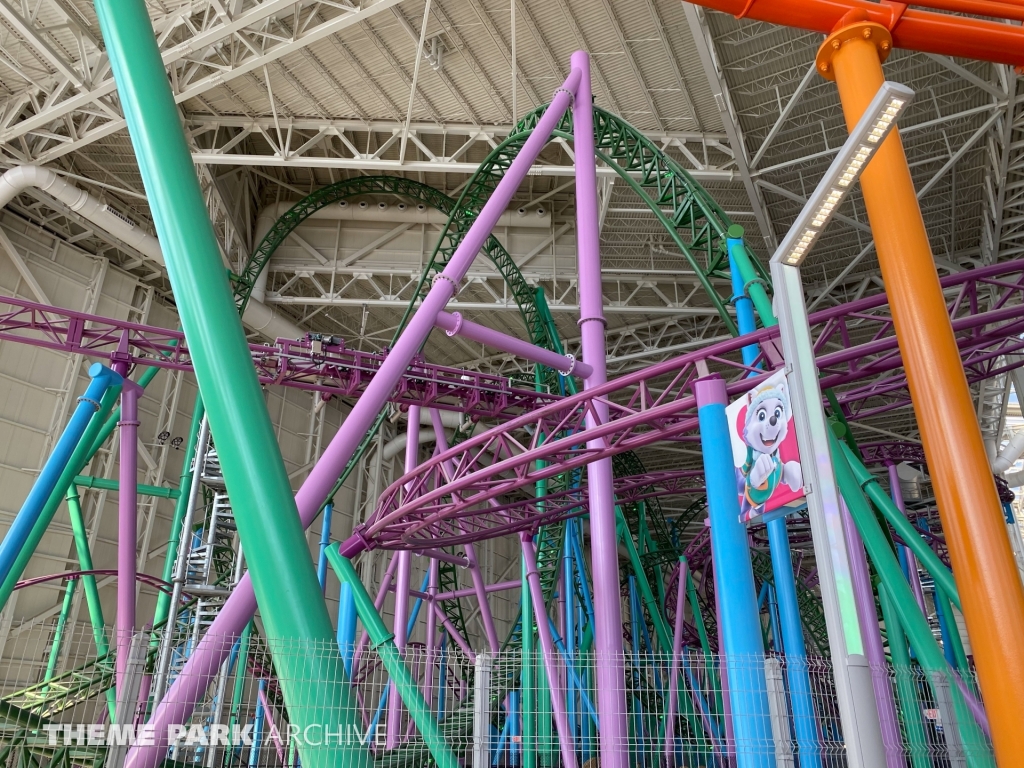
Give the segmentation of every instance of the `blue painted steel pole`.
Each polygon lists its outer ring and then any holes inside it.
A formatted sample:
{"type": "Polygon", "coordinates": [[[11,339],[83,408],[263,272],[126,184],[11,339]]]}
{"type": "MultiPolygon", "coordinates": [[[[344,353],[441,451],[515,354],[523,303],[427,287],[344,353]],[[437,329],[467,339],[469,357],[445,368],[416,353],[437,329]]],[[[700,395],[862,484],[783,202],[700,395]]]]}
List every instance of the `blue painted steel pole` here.
{"type": "Polygon", "coordinates": [[[344,665],[347,679],[351,679],[356,633],[356,622],[357,618],[354,597],[351,586],[342,581],[339,596],[339,602],[337,632],[337,640],[344,665]]]}
{"type": "Polygon", "coordinates": [[[331,522],[333,507],[333,500],[329,500],[325,505],[323,511],[321,536],[317,574],[322,594],[326,592],[326,579],[328,562],[327,561],[326,550],[330,543],[331,522]]]}
{"type": "MultiPolygon", "coordinates": [[[[738,328],[741,335],[751,333],[756,330],[756,324],[753,303],[744,291],[744,281],[737,266],[733,250],[743,247],[742,228],[735,225],[729,228],[727,240],[731,280],[733,293],[732,302],[736,308],[738,328]]],[[[754,343],[741,348],[742,362],[749,366],[753,365],[759,353],[758,346],[754,343]]],[[[762,318],[762,322],[767,326],[777,324],[773,322],[767,322],[767,318],[762,318]]]]}
{"type": "MultiPolygon", "coordinates": [[[[779,619],[782,626],[782,643],[787,657],[787,672],[794,713],[794,728],[798,742],[801,768],[821,768],[821,756],[806,657],[804,638],[798,602],[786,518],[770,520],[767,525],[779,619]]],[[[729,229],[727,243],[738,326],[742,335],[756,330],[752,301],[745,295],[744,284],[734,251],[743,247],[742,228],[735,225],[729,229]]],[[[757,353],[757,346],[751,345],[742,349],[744,363],[750,365],[757,353]]],[[[771,314],[760,318],[766,327],[777,325],[777,319],[771,314]]]]}
{"type": "Polygon", "coordinates": [[[771,551],[776,597],[786,658],[787,674],[792,702],[795,732],[798,744],[801,768],[821,768],[821,752],[806,658],[806,652],[797,599],[788,530],[783,519],[770,521],[767,527],[771,551]]]}
{"type": "Polygon", "coordinates": [[[739,503],[735,488],[735,478],[728,422],[725,412],[727,398],[724,380],[715,375],[698,379],[694,384],[708,496],[712,548],[714,555],[715,588],[721,610],[720,624],[730,684],[730,697],[738,768],[775,768],[774,753],[764,747],[773,742],[764,666],[764,653],[745,527],[739,521],[739,503]]]}
{"type": "MultiPolygon", "coordinates": [[[[252,742],[249,757],[248,764],[250,768],[256,768],[259,764],[259,755],[262,743],[264,722],[265,718],[265,711],[262,705],[262,697],[258,697],[256,705],[253,728],[252,742]]],[[[259,679],[259,691],[265,695],[267,686],[267,679],[259,679]]]]}
{"type": "Polygon", "coordinates": [[[95,412],[99,410],[101,398],[110,386],[121,382],[121,376],[99,363],[94,363],[87,371],[92,380],[83,396],[79,397],[77,406],[12,524],[0,545],[0,583],[6,580],[43,509],[95,412]]]}

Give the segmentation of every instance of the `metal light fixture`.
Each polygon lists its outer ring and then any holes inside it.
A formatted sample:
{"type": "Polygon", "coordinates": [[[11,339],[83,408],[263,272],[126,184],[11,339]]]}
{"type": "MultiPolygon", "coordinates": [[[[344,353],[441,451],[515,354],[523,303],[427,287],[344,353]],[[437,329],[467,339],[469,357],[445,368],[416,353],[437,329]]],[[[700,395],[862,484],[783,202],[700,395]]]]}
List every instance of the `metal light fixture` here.
{"type": "Polygon", "coordinates": [[[828,433],[800,271],[800,266],[845,196],[915,94],[910,88],[887,81],[882,85],[772,258],[771,273],[805,485],[809,517],[831,655],[834,663],[836,691],[851,766],[866,767],[885,764],[885,750],[863,638],[858,623],[851,568],[843,528],[841,499],[834,475],[828,433]]]}
{"type": "Polygon", "coordinates": [[[904,85],[885,81],[836,157],[772,258],[772,262],[780,261],[791,266],[799,266],[855,181],[874,154],[877,148],[895,125],[897,119],[914,97],[914,91],[904,85]]]}

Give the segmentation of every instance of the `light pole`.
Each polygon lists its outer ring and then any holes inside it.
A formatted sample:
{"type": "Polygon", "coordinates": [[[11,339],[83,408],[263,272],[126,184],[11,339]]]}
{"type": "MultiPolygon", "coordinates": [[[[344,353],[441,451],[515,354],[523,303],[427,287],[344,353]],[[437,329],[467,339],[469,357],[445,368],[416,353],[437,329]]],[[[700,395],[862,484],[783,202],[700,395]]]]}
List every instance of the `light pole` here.
{"type": "Polygon", "coordinates": [[[802,464],[815,555],[833,665],[841,720],[850,768],[873,768],[886,762],[873,686],[858,620],[848,554],[843,533],[839,495],[832,464],[822,398],[799,268],[836,210],[913,96],[912,89],[885,81],[771,259],[771,273],[802,464]]]}

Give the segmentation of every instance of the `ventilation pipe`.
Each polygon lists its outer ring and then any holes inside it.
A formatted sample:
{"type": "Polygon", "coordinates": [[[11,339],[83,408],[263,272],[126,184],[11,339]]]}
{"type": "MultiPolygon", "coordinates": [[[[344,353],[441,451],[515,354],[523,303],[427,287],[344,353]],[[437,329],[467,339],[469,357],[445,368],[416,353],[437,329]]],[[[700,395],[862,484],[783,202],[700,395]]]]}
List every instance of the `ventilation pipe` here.
{"type": "Polygon", "coordinates": [[[1024,454],[1024,429],[1013,434],[1010,440],[1007,444],[990,465],[994,474],[1001,475],[1013,466],[1016,461],[1024,454]]]}
{"type": "MultiPolygon", "coordinates": [[[[385,444],[382,450],[382,458],[387,460],[403,452],[408,438],[403,432],[385,444]]],[[[442,424],[447,429],[455,430],[462,426],[462,419],[460,414],[450,411],[440,411],[442,424]]],[[[435,437],[432,430],[420,430],[419,435],[419,444],[434,442],[435,437]]],[[[432,426],[432,422],[429,408],[420,408],[420,424],[424,426],[432,426]]]]}
{"type": "MultiPolygon", "coordinates": [[[[30,188],[36,188],[59,200],[80,216],[101,228],[120,241],[134,249],[160,266],[164,267],[164,258],[157,238],[144,231],[124,216],[89,193],[63,180],[52,170],[33,165],[23,165],[4,172],[0,177],[0,208],[4,207],[19,194],[30,188]]],[[[306,334],[289,319],[258,301],[250,299],[242,317],[243,324],[271,338],[301,338],[306,334]]]]}

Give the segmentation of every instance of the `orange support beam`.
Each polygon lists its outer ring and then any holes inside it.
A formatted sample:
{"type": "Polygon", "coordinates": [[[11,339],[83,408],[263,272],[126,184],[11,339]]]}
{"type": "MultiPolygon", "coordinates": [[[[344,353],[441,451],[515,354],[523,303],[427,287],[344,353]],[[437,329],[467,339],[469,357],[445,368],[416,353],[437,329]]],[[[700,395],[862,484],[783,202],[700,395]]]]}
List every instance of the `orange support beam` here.
{"type": "MultiPolygon", "coordinates": [[[[1024,67],[1024,28],[992,21],[961,17],[910,8],[899,2],[856,0],[695,0],[697,4],[725,12],[740,18],[749,18],[822,33],[828,35],[852,12],[887,29],[891,36],[891,44],[900,48],[1014,65],[1024,67]]],[[[926,0],[925,5],[998,18],[1001,12],[1018,19],[1023,6],[1015,0],[992,1],[988,0],[926,0]]]]}
{"type": "MultiPolygon", "coordinates": [[[[862,190],[932,480],[990,721],[997,761],[1000,766],[1022,765],[1024,750],[1021,703],[1024,692],[1024,657],[1018,645],[1024,637],[1024,590],[1016,568],[996,490],[911,177],[899,134],[892,132],[861,176],[862,190]]],[[[894,44],[888,30],[863,14],[846,15],[845,25],[826,39],[815,60],[820,74],[837,82],[847,126],[853,128],[884,80],[881,64],[894,44]]]]}

